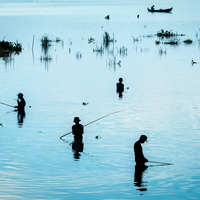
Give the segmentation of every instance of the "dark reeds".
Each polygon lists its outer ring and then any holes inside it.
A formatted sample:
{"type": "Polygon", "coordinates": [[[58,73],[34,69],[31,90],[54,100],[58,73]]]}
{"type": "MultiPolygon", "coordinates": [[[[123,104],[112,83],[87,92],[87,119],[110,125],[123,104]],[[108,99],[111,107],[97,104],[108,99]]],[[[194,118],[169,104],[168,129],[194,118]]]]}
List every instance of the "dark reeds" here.
{"type": "Polygon", "coordinates": [[[14,42],[10,42],[6,41],[2,40],[4,41],[0,41],[0,57],[9,57],[13,54],[19,54],[22,50],[22,46],[19,42],[18,44],[18,41],[14,42]]]}

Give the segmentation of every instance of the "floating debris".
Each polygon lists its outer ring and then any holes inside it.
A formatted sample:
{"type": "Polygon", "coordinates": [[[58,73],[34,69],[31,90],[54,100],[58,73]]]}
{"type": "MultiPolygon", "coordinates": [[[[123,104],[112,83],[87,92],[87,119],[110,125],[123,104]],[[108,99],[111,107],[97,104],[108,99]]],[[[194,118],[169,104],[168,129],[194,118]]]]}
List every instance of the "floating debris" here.
{"type": "Polygon", "coordinates": [[[3,128],[3,123],[0,123],[0,124],[3,128]]]}
{"type": "Polygon", "coordinates": [[[97,139],[102,138],[98,135],[94,137],[97,139]]]}
{"type": "Polygon", "coordinates": [[[88,103],[84,102],[81,104],[86,105],[90,103],[88,103]]]}

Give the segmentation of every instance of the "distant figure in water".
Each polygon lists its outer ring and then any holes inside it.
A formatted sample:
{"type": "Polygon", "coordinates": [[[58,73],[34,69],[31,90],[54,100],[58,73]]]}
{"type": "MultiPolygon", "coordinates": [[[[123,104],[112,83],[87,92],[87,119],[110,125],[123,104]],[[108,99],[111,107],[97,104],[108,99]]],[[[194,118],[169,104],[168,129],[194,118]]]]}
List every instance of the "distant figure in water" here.
{"type": "Polygon", "coordinates": [[[18,95],[17,104],[19,105],[14,107],[17,108],[18,114],[17,118],[18,120],[18,124],[21,125],[23,124],[23,121],[25,117],[25,108],[26,102],[23,97],[23,95],[24,94],[20,93],[18,95]]]}
{"type": "Polygon", "coordinates": [[[77,158],[80,154],[78,153],[83,151],[83,145],[82,141],[83,137],[82,134],[83,136],[84,130],[83,125],[78,122],[82,121],[78,118],[80,117],[75,117],[73,122],[76,124],[72,126],[72,133],[74,136],[74,143],[72,144],[72,148],[75,152],[74,156],[75,155],[77,158]]]}
{"type": "Polygon", "coordinates": [[[119,93],[119,97],[122,98],[123,95],[122,94],[124,90],[124,86],[123,82],[122,84],[123,80],[122,78],[119,78],[119,81],[116,85],[116,92],[119,93]]]}
{"type": "Polygon", "coordinates": [[[141,135],[139,140],[136,142],[135,142],[134,146],[135,160],[136,164],[141,165],[141,166],[145,164],[145,162],[148,162],[148,160],[144,157],[142,148],[141,144],[145,142],[147,142],[147,136],[145,135],[141,135]]]}
{"type": "Polygon", "coordinates": [[[23,97],[23,95],[24,94],[20,93],[18,95],[17,104],[19,105],[14,107],[18,109],[16,110],[21,113],[25,113],[25,108],[26,102],[23,97]]]}
{"type": "Polygon", "coordinates": [[[119,78],[119,82],[116,84],[117,90],[117,92],[122,93],[124,90],[124,86],[123,82],[122,84],[123,80],[122,78],[119,78]]]}
{"type": "Polygon", "coordinates": [[[153,6],[155,5],[151,6],[151,10],[155,10],[154,9],[155,6],[153,6]]]}

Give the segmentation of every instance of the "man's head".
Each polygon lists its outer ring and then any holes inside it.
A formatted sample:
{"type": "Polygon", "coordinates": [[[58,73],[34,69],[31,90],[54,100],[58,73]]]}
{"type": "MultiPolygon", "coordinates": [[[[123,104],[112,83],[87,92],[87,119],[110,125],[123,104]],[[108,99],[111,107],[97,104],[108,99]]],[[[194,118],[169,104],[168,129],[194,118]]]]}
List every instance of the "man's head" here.
{"type": "Polygon", "coordinates": [[[123,81],[123,79],[121,78],[119,78],[119,82],[122,83],[123,81]]]}
{"type": "Polygon", "coordinates": [[[145,135],[141,135],[139,141],[142,143],[147,142],[147,136],[145,135]]]}
{"type": "Polygon", "coordinates": [[[79,123],[81,120],[80,121],[79,117],[74,117],[74,121],[72,122],[79,123]]]}
{"type": "Polygon", "coordinates": [[[20,93],[17,95],[19,99],[22,99],[23,98],[23,94],[21,93],[20,93]]]}

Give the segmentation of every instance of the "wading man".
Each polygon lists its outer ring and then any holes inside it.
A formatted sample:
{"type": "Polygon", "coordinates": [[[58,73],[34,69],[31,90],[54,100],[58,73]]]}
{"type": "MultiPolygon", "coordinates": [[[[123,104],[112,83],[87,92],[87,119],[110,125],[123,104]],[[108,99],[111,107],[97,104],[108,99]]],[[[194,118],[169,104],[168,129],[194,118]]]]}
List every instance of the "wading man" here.
{"type": "Polygon", "coordinates": [[[145,142],[147,142],[147,136],[145,135],[141,135],[139,140],[136,142],[135,142],[134,146],[135,160],[136,164],[143,165],[144,165],[145,162],[148,162],[148,160],[144,157],[142,148],[141,144],[145,142]]]}
{"type": "Polygon", "coordinates": [[[83,145],[82,141],[83,137],[82,134],[84,133],[84,129],[82,124],[78,123],[82,120],[79,119],[79,117],[75,117],[73,122],[76,124],[72,126],[72,133],[74,136],[74,145],[73,150],[75,150],[77,152],[82,152],[83,150],[83,145]]]}
{"type": "Polygon", "coordinates": [[[20,114],[24,114],[25,112],[25,107],[26,103],[23,97],[23,95],[24,94],[20,93],[18,95],[17,104],[19,105],[14,107],[17,108],[17,109],[20,114]]]}

